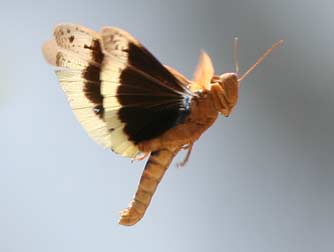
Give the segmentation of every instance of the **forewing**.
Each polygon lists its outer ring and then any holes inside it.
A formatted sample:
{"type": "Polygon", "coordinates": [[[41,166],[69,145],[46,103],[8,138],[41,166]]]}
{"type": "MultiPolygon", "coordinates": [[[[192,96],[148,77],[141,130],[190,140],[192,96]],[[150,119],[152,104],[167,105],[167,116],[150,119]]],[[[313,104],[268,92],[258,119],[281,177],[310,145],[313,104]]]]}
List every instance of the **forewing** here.
{"type": "Polygon", "coordinates": [[[209,84],[214,74],[214,70],[212,62],[209,56],[206,52],[202,51],[200,55],[198,64],[195,71],[193,81],[203,90],[208,90],[209,88],[209,84]]]}

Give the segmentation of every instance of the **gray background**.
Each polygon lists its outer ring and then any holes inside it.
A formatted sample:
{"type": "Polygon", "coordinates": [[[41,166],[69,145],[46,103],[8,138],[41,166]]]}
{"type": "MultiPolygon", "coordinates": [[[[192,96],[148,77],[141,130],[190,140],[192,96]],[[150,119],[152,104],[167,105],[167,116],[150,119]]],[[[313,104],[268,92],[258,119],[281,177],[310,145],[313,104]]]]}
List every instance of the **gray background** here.
{"type": "MultiPolygon", "coordinates": [[[[11,1],[1,4],[0,15],[1,44],[0,95],[0,248],[0,252],[93,251],[191,251],[321,252],[334,251],[334,201],[333,197],[334,125],[334,85],[333,80],[334,58],[334,1],[246,1],[64,1],[11,1]],[[285,45],[278,49],[242,83],[239,104],[230,118],[219,118],[213,127],[208,130],[196,144],[187,167],[178,170],[172,165],[161,184],[145,217],[138,225],[130,228],[117,225],[118,211],[127,206],[137,186],[144,162],[130,163],[129,159],[120,157],[98,146],[87,136],[73,116],[51,67],[44,62],[40,50],[42,43],[50,37],[54,26],[66,22],[78,23],[97,30],[104,25],[119,26],[131,32],[164,63],[173,66],[190,78],[196,64],[200,49],[205,49],[212,56],[218,73],[233,71],[233,36],[240,37],[239,59],[243,73],[269,45],[279,39],[285,39],[285,45]]],[[[184,153],[175,159],[182,160],[184,153]]]]}

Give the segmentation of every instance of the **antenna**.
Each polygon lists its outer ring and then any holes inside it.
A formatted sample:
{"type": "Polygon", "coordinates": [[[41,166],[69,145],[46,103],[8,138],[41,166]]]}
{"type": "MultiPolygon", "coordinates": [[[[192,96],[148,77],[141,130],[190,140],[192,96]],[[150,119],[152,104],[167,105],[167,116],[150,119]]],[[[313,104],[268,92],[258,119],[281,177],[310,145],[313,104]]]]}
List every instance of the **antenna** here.
{"type": "Polygon", "coordinates": [[[272,51],[274,49],[279,46],[283,44],[284,41],[282,40],[280,40],[275,43],[268,49],[263,54],[261,57],[259,57],[257,61],[237,80],[240,82],[252,71],[253,71],[255,67],[263,61],[272,51]]]}
{"type": "Polygon", "coordinates": [[[235,70],[237,75],[239,72],[239,67],[238,56],[238,52],[239,44],[238,37],[235,37],[234,40],[234,56],[235,70]]]}

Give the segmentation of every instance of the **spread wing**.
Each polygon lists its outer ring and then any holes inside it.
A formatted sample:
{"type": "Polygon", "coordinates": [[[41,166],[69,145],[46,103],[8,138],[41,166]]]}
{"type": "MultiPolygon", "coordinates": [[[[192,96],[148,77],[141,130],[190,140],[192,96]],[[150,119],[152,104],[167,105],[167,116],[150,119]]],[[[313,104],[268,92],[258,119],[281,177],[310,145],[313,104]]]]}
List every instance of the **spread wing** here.
{"type": "Polygon", "coordinates": [[[48,62],[55,66],[60,67],[56,72],[60,82],[67,96],[75,115],[91,137],[104,146],[124,156],[133,157],[140,151],[136,145],[142,141],[153,139],[183,121],[190,111],[190,104],[193,94],[187,87],[190,83],[183,83],[187,80],[175,76],[166,68],[147,50],[135,39],[129,34],[121,29],[108,27],[102,29],[101,33],[97,33],[87,28],[77,25],[66,24],[55,27],[54,38],[43,46],[44,55],[48,62]]]}
{"type": "Polygon", "coordinates": [[[209,85],[214,74],[214,68],[211,59],[207,53],[203,51],[202,51],[200,55],[198,64],[195,71],[193,79],[194,81],[194,85],[192,86],[192,90],[202,89],[203,90],[209,90],[209,85]]]}

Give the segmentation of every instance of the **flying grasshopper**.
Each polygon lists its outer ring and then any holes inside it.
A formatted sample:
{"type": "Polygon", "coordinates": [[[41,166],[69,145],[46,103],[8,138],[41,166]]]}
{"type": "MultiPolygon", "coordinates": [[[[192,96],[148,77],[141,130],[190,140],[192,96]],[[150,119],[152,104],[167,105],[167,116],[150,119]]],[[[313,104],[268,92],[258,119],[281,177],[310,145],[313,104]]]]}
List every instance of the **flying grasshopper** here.
{"type": "MultiPolygon", "coordinates": [[[[210,57],[205,52],[201,53],[198,65],[195,71],[193,80],[189,80],[173,68],[162,64],[137,40],[124,30],[112,27],[103,27],[99,33],[79,25],[63,24],[56,27],[54,31],[54,37],[43,45],[43,53],[47,61],[58,68],[56,72],[61,85],[77,118],[87,132],[96,142],[120,155],[135,159],[142,159],[149,155],[135,195],[127,208],[122,211],[119,223],[123,225],[134,225],[143,217],[146,210],[158,185],[176,154],[184,148],[188,151],[186,157],[179,165],[183,166],[188,161],[193,145],[199,138],[215,121],[219,114],[228,117],[237,103],[240,83],[274,48],[282,44],[282,40],[278,41],[261,56],[254,65],[240,77],[238,77],[238,64],[236,59],[236,72],[216,75],[210,57]]],[[[237,42],[234,49],[237,56],[237,42]]]]}

